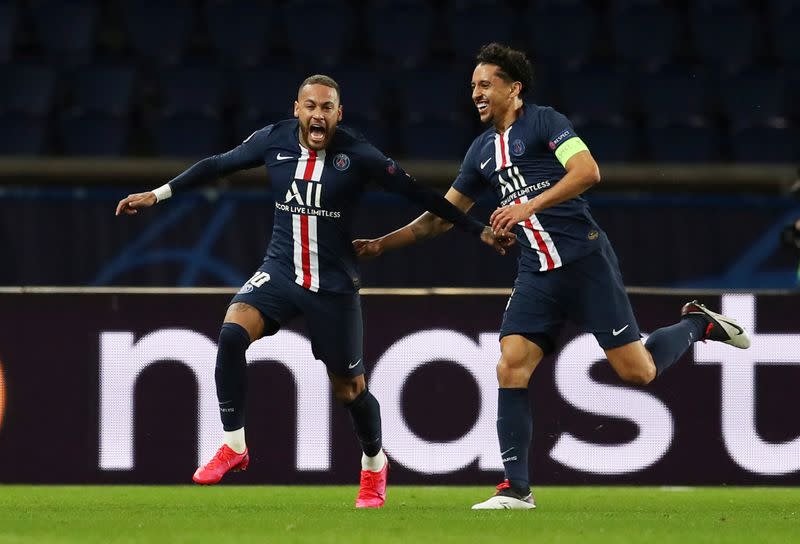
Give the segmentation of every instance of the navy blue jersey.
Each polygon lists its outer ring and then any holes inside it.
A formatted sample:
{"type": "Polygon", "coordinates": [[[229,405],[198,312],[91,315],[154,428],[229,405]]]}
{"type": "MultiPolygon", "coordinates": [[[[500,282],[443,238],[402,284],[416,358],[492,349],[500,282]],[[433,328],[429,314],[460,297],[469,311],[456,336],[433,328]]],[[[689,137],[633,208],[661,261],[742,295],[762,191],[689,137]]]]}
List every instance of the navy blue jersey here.
{"type": "Polygon", "coordinates": [[[465,215],[439,195],[421,187],[392,160],[351,130],[338,126],[328,148],[317,152],[303,147],[299,141],[299,122],[291,118],[266,127],[255,132],[235,149],[199,162],[170,182],[171,188],[183,188],[209,181],[231,172],[265,164],[271,181],[275,203],[273,231],[265,259],[280,263],[281,269],[299,285],[311,291],[350,293],[359,290],[360,282],[356,258],[351,242],[351,228],[354,207],[369,181],[373,181],[388,190],[402,194],[441,217],[474,234],[479,234],[484,225],[465,215]]]}
{"type": "MultiPolygon", "coordinates": [[[[557,183],[566,173],[564,165],[577,150],[586,149],[566,117],[551,108],[526,103],[521,114],[501,135],[492,127],[476,138],[467,152],[453,187],[475,201],[486,188],[491,188],[499,199],[501,206],[524,203],[557,183]]],[[[586,201],[579,196],[537,213],[513,227],[521,247],[519,271],[546,271],[558,268],[597,249],[600,237],[600,229],[591,215],[586,201]]]]}

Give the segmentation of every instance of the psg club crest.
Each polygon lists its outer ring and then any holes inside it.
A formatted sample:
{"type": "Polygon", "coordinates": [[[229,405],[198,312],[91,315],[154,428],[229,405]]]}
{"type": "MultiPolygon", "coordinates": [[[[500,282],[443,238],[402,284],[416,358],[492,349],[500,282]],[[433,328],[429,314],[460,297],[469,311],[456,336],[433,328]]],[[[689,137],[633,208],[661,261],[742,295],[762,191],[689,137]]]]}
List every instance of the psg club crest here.
{"type": "Polygon", "coordinates": [[[522,156],[525,151],[525,145],[523,141],[518,138],[511,143],[510,148],[512,155],[517,156],[522,156]]]}
{"type": "Polygon", "coordinates": [[[339,171],[344,171],[348,169],[350,165],[350,160],[348,156],[344,153],[340,153],[335,156],[333,160],[333,164],[335,169],[339,171]]]}

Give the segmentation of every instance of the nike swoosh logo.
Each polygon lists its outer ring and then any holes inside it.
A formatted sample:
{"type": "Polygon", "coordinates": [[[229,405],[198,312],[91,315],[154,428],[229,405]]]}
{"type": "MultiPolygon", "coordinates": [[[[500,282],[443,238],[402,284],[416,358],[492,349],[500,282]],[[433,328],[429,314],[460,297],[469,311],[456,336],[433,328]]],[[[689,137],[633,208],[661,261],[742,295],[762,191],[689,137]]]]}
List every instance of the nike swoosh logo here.
{"type": "Polygon", "coordinates": [[[628,324],[621,328],[622,329],[616,330],[617,329],[612,330],[612,334],[613,336],[617,336],[620,334],[629,327],[629,324],[628,324]]]}
{"type": "Polygon", "coordinates": [[[348,368],[348,369],[352,369],[356,367],[361,361],[363,359],[360,359],[355,362],[349,365],[348,368]]]}
{"type": "Polygon", "coordinates": [[[502,452],[501,453],[501,457],[508,453],[514,449],[514,447],[512,447],[502,452]]]}
{"type": "Polygon", "coordinates": [[[726,324],[736,329],[737,330],[739,335],[744,334],[744,330],[739,326],[729,321],[720,319],[721,322],[726,324]]]}
{"type": "Polygon", "coordinates": [[[280,153],[278,153],[278,155],[276,157],[277,160],[284,160],[294,158],[293,156],[284,156],[280,153]]]}
{"type": "Polygon", "coordinates": [[[480,164],[480,168],[481,170],[494,158],[490,158],[485,161],[481,163],[480,164]]]}

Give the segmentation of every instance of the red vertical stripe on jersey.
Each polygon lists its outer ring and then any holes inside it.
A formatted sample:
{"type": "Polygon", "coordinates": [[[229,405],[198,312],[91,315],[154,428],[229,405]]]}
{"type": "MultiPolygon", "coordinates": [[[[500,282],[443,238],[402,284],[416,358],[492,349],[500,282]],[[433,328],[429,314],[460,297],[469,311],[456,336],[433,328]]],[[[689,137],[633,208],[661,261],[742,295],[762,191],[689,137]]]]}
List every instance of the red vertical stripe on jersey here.
{"type": "MultiPolygon", "coordinates": [[[[544,254],[547,264],[547,270],[551,270],[555,268],[555,263],[541,235],[533,226],[529,218],[524,221],[524,227],[530,229],[533,234],[539,249],[544,254]]],[[[514,204],[519,204],[521,199],[516,199],[514,204]]]]}
{"type": "MultiPolygon", "coordinates": [[[[309,217],[304,214],[300,216],[302,256],[303,287],[307,289],[311,287],[311,279],[309,241],[309,217]]],[[[315,165],[317,154],[314,150],[309,150],[309,155],[303,175],[303,180],[311,180],[315,165]]]]}
{"type": "Polygon", "coordinates": [[[501,164],[500,168],[505,168],[507,163],[507,154],[505,148],[504,138],[504,134],[500,134],[499,137],[501,156],[502,163],[501,164]]]}
{"type": "Polygon", "coordinates": [[[317,154],[314,150],[309,150],[309,156],[306,163],[306,167],[304,171],[303,178],[305,180],[310,180],[312,176],[314,170],[317,154]]]}
{"type": "Polygon", "coordinates": [[[307,289],[310,287],[311,283],[310,258],[309,245],[309,219],[307,215],[300,215],[301,240],[302,254],[303,287],[307,289]]]}

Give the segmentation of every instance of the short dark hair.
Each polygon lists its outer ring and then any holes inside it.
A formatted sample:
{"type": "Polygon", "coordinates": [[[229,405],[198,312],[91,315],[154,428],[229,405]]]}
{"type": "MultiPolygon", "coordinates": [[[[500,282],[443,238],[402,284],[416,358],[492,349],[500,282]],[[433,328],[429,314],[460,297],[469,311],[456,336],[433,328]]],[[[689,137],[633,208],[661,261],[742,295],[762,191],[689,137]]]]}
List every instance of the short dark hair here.
{"type": "Polygon", "coordinates": [[[320,74],[315,74],[308,77],[303,81],[298,89],[298,96],[303,88],[307,85],[320,84],[335,89],[340,102],[341,104],[341,92],[338,83],[332,78],[326,75],[320,74]]]}
{"type": "Polygon", "coordinates": [[[519,81],[522,85],[520,94],[524,94],[532,86],[533,80],[533,68],[525,52],[517,50],[505,45],[494,42],[482,46],[479,51],[476,58],[477,64],[493,64],[499,66],[498,76],[509,82],[519,81]]]}

